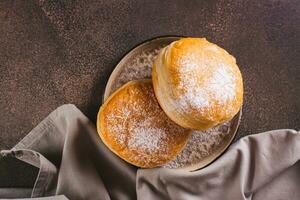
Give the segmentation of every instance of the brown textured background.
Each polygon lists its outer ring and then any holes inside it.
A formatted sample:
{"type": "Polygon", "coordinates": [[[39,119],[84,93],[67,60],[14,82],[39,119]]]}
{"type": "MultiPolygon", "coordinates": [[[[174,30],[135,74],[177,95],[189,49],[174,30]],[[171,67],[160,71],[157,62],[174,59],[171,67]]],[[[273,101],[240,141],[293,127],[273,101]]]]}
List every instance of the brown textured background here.
{"type": "MultiPolygon", "coordinates": [[[[91,120],[95,121],[105,84],[114,67],[124,54],[137,44],[147,39],[162,35],[181,35],[203,37],[225,48],[236,57],[244,78],[245,92],[244,110],[238,137],[273,129],[286,128],[300,129],[300,0],[236,0],[232,1],[216,0],[163,1],[157,0],[149,1],[135,0],[129,1],[101,0],[76,1],[70,0],[25,0],[0,0],[0,142],[0,149],[8,149],[14,145],[55,108],[66,103],[73,103],[83,111],[91,120]]],[[[26,175],[16,168],[10,167],[13,163],[0,166],[0,185],[9,186],[13,184],[17,176],[24,176],[19,186],[32,184],[33,179],[29,178],[35,173],[29,166],[23,166],[29,171],[26,175]],[[9,180],[1,180],[1,174],[16,171],[9,180]]]]}

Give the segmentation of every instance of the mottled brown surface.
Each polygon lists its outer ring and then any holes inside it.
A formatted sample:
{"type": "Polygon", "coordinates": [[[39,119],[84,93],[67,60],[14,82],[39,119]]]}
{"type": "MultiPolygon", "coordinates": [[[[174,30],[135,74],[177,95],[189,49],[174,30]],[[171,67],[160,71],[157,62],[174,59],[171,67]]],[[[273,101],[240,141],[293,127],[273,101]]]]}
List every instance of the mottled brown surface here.
{"type": "MultiPolygon", "coordinates": [[[[143,1],[119,1],[113,0],[107,1],[35,0],[18,1],[10,0],[0,0],[0,109],[2,113],[0,117],[0,149],[10,148],[23,137],[46,116],[57,107],[65,103],[73,103],[83,111],[91,120],[95,121],[105,84],[111,72],[118,61],[125,53],[138,43],[150,38],[162,35],[181,35],[203,37],[225,48],[236,57],[244,78],[245,90],[244,111],[238,137],[278,128],[300,128],[300,21],[300,0],[242,0],[226,1],[222,0],[200,1],[143,1]]],[[[0,175],[15,169],[1,166],[0,175]]],[[[5,185],[9,185],[9,181],[5,181],[5,185]]]]}

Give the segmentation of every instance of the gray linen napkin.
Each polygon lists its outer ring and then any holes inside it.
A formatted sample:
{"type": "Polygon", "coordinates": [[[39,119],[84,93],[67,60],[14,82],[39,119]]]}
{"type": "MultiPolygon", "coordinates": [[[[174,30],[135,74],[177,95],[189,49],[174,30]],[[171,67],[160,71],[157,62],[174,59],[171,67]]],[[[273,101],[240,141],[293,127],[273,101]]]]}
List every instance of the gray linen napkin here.
{"type": "Polygon", "coordinates": [[[101,141],[93,124],[73,105],[64,105],[55,110],[11,150],[1,151],[1,156],[10,156],[39,168],[39,173],[30,196],[26,195],[29,189],[21,188],[11,189],[0,188],[0,198],[7,198],[8,191],[13,199],[15,194],[21,195],[24,190],[24,198],[33,197],[40,199],[126,199],[176,199],[180,200],[209,199],[299,199],[300,195],[298,188],[300,181],[300,165],[298,161],[300,157],[300,133],[293,130],[279,130],[267,132],[243,138],[229,148],[225,154],[208,167],[194,172],[186,172],[160,168],[152,169],[137,169],[120,159],[108,150],[101,141]]]}

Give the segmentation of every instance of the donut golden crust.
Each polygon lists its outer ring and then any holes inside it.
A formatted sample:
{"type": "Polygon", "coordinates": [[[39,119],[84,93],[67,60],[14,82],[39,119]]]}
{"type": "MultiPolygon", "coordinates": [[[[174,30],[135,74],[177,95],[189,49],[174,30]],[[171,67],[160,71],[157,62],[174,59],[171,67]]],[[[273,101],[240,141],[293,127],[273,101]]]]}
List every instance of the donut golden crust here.
{"type": "Polygon", "coordinates": [[[223,122],[229,120],[234,117],[241,108],[243,100],[243,83],[241,74],[236,62],[235,58],[223,49],[216,45],[207,41],[205,38],[185,38],[174,42],[161,50],[153,65],[152,76],[154,91],[160,105],[165,112],[174,122],[183,127],[198,130],[204,130],[223,122]]]}
{"type": "Polygon", "coordinates": [[[151,80],[142,80],[138,81],[131,81],[112,94],[100,109],[97,119],[97,130],[102,140],[107,147],[124,160],[134,165],[145,168],[150,168],[162,165],[171,160],[183,149],[190,135],[190,130],[182,128],[169,119],[160,107],[155,97],[151,80]]]}

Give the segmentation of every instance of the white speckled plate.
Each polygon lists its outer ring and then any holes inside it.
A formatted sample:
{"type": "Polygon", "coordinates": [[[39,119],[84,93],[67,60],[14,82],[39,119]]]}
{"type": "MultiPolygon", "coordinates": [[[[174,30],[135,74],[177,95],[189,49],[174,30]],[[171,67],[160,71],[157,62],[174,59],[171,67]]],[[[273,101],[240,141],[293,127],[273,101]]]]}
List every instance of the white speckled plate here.
{"type": "MultiPolygon", "coordinates": [[[[221,124],[206,131],[194,131],[183,151],[173,160],[162,167],[188,171],[194,171],[204,167],[216,160],[228,147],[231,143],[235,136],[240,122],[242,112],[240,111],[233,119],[225,123],[221,124]]],[[[151,69],[153,61],[160,49],[174,41],[180,39],[180,37],[166,36],[149,40],[139,45],[126,54],[117,65],[110,77],[106,86],[103,98],[103,102],[116,90],[121,86],[129,81],[148,78],[151,78],[151,69]]]]}

